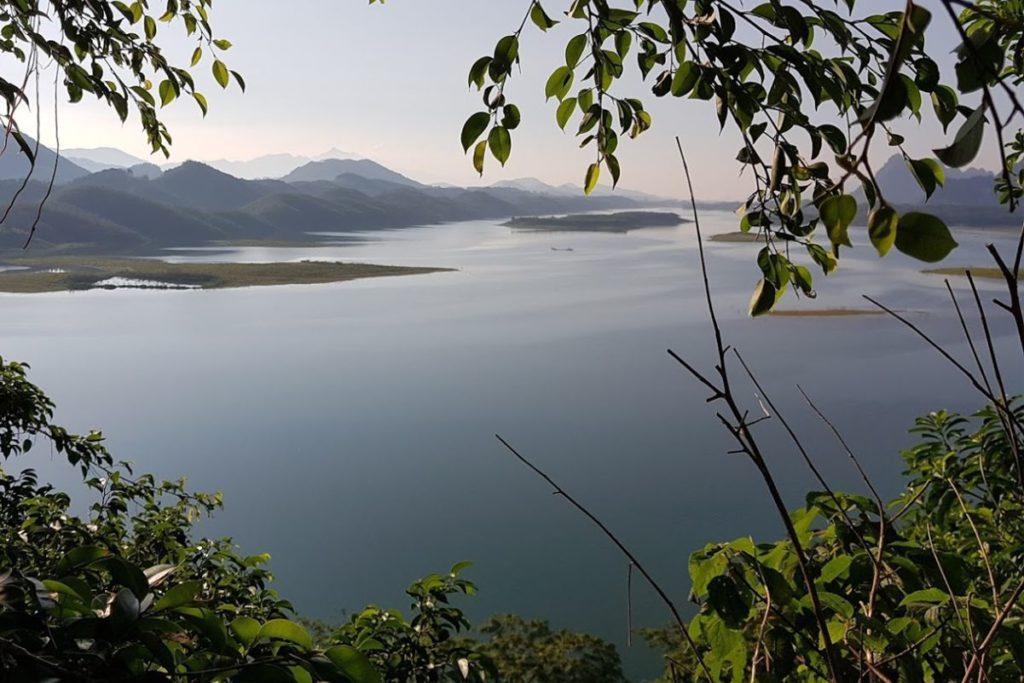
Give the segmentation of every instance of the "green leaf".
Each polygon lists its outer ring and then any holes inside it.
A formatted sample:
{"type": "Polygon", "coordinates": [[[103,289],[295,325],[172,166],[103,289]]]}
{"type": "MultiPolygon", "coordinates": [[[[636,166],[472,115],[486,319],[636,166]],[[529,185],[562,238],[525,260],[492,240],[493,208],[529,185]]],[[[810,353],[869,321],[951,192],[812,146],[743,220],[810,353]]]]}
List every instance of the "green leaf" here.
{"type": "Polygon", "coordinates": [[[750,609],[749,594],[745,596],[740,590],[735,580],[727,575],[719,575],[709,581],[707,602],[729,628],[737,629],[741,628],[748,616],[750,609]]]}
{"type": "Polygon", "coordinates": [[[535,1],[530,11],[530,17],[534,24],[543,31],[546,31],[556,25],[558,22],[550,18],[543,9],[539,1],[535,1]]]}
{"type": "Polygon", "coordinates": [[[833,246],[833,252],[838,255],[838,246],[845,246],[852,247],[848,234],[848,228],[856,216],[857,208],[856,200],[851,195],[841,195],[827,198],[821,205],[819,209],[820,218],[826,227],[829,239],[833,246]]]}
{"type": "Polygon", "coordinates": [[[776,302],[778,291],[773,284],[766,279],[762,278],[755,289],[750,302],[749,313],[750,317],[758,317],[769,312],[776,302]]]}
{"type": "Polygon", "coordinates": [[[193,603],[202,589],[202,581],[188,581],[177,585],[166,591],[154,605],[154,611],[159,611],[181,607],[193,603]]]}
{"type": "Polygon", "coordinates": [[[574,112],[577,105],[577,99],[572,97],[563,100],[559,105],[556,112],[556,120],[560,128],[564,130],[569,120],[574,112]]]}
{"type": "Polygon", "coordinates": [[[880,257],[884,257],[896,242],[898,232],[899,216],[895,210],[888,206],[881,206],[870,213],[868,220],[868,229],[870,241],[876,249],[880,257]]]}
{"type": "Polygon", "coordinates": [[[513,104],[504,105],[503,111],[502,126],[509,130],[513,130],[518,127],[521,121],[521,114],[519,108],[513,104]]]}
{"type": "Polygon", "coordinates": [[[604,160],[607,167],[612,178],[612,185],[613,189],[616,187],[620,177],[620,166],[616,157],[611,154],[607,154],[604,160]]]}
{"type": "Polygon", "coordinates": [[[943,186],[945,179],[945,172],[941,165],[935,159],[909,159],[907,162],[913,176],[926,195],[926,199],[930,199],[938,186],[943,186]]]}
{"type": "Polygon", "coordinates": [[[573,71],[568,67],[562,66],[555,69],[548,79],[545,88],[545,94],[547,99],[554,97],[561,101],[566,95],[572,86],[574,78],[573,71]]]}
{"type": "Polygon", "coordinates": [[[486,112],[478,112],[469,117],[465,123],[461,135],[461,140],[464,152],[468,152],[469,148],[474,144],[486,129],[490,121],[490,115],[486,112]]]}
{"type": "Polygon", "coordinates": [[[566,66],[571,69],[577,66],[587,44],[587,34],[583,33],[573,37],[567,44],[565,51],[565,56],[566,66]]]}
{"type": "Polygon", "coordinates": [[[971,114],[959,130],[952,144],[945,148],[933,150],[936,155],[946,165],[955,168],[966,166],[976,157],[980,149],[984,137],[985,115],[985,108],[983,104],[971,114]]]}
{"type": "Polygon", "coordinates": [[[208,104],[205,96],[198,92],[191,93],[195,100],[198,104],[204,116],[208,113],[208,104]]]}
{"type": "Polygon", "coordinates": [[[227,88],[230,79],[229,72],[225,64],[219,60],[214,60],[212,67],[212,72],[217,83],[223,88],[227,88]]]}
{"type": "Polygon", "coordinates": [[[700,75],[700,71],[693,62],[688,61],[681,64],[676,71],[672,79],[670,89],[673,96],[680,97],[687,95],[695,86],[700,75]]]}
{"type": "Polygon", "coordinates": [[[196,66],[201,60],[203,52],[201,47],[196,47],[192,55],[191,62],[191,66],[196,66]]]}
{"type": "Polygon", "coordinates": [[[346,645],[339,645],[326,651],[325,656],[347,677],[354,683],[382,683],[382,677],[364,655],[354,648],[346,645]]]}
{"type": "Polygon", "coordinates": [[[159,87],[159,92],[162,106],[166,106],[172,102],[177,96],[177,91],[175,85],[169,80],[163,80],[159,87]]]}
{"type": "Polygon", "coordinates": [[[475,147],[473,155],[473,162],[474,168],[481,176],[483,175],[484,165],[487,148],[487,140],[481,140],[475,147]]]}
{"type": "Polygon", "coordinates": [[[312,639],[304,628],[298,624],[286,619],[274,619],[264,624],[260,629],[257,636],[257,640],[277,640],[289,642],[308,650],[313,647],[312,639]]]}
{"type": "Polygon", "coordinates": [[[895,242],[896,248],[903,253],[922,261],[929,262],[937,262],[942,260],[958,246],[945,223],[937,217],[924,213],[912,212],[905,215],[900,219],[895,242]]]}
{"type": "Polygon", "coordinates": [[[944,604],[949,601],[950,596],[939,588],[931,588],[915,591],[909,594],[902,599],[900,603],[901,606],[916,605],[931,605],[944,604]]]}
{"type": "Polygon", "coordinates": [[[509,132],[504,126],[495,126],[490,132],[488,139],[488,145],[494,157],[504,166],[510,156],[511,150],[511,137],[509,132]]]}
{"type": "Polygon", "coordinates": [[[600,176],[600,164],[594,163],[589,165],[585,177],[584,190],[587,195],[591,194],[596,187],[600,176]]]}
{"type": "Polygon", "coordinates": [[[157,29],[156,22],[154,18],[150,16],[146,16],[144,22],[144,31],[147,39],[151,41],[156,37],[157,29]]]}
{"type": "Polygon", "coordinates": [[[259,622],[253,618],[242,616],[233,620],[230,625],[230,629],[240,643],[247,648],[251,646],[258,638],[261,626],[259,622]]]}
{"type": "Polygon", "coordinates": [[[844,554],[833,558],[822,567],[819,576],[819,581],[826,583],[834,580],[844,574],[849,569],[854,557],[844,554]]]}

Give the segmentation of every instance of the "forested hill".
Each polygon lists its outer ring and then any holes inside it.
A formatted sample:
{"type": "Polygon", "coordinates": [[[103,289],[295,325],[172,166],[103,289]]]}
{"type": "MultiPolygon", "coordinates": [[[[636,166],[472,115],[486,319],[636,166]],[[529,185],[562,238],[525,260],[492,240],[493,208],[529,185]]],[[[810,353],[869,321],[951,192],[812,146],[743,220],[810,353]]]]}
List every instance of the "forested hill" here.
{"type": "MultiPolygon", "coordinates": [[[[116,168],[77,176],[54,187],[42,213],[33,242],[33,248],[95,253],[142,253],[173,246],[195,246],[224,241],[306,241],[318,238],[309,233],[363,231],[443,222],[636,207],[644,203],[635,197],[570,195],[529,191],[508,187],[464,188],[426,186],[368,160],[323,160],[309,163],[280,180],[248,180],[235,177],[201,163],[189,162],[170,170],[156,173],[116,168]]],[[[20,194],[0,234],[0,248],[20,247],[24,243],[46,190],[46,183],[32,180],[20,194]]],[[[5,207],[23,183],[14,179],[0,180],[0,199],[5,207]]]]}

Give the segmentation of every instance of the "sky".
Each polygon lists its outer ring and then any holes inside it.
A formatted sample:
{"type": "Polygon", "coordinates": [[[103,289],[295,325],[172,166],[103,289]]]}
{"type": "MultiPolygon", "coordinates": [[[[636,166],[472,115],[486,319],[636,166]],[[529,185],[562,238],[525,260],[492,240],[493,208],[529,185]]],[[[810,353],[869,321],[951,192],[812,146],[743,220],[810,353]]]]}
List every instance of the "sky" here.
{"type": "MultiPolygon", "coordinates": [[[[225,92],[214,83],[207,59],[199,66],[199,89],[207,95],[211,109],[205,120],[191,101],[179,100],[161,113],[174,138],[171,161],[226,159],[240,160],[277,152],[313,156],[334,148],[373,159],[423,182],[469,185],[530,176],[556,184],[568,182],[580,185],[594,151],[579,149],[572,133],[559,130],[554,119],[556,101],[544,102],[544,83],[553,69],[563,63],[564,44],[580,27],[566,21],[545,35],[529,24],[521,44],[522,68],[507,88],[508,98],[520,106],[524,122],[514,134],[512,156],[504,169],[491,157],[483,179],[477,177],[458,140],[462,124],[471,113],[483,109],[478,92],[467,87],[467,70],[478,57],[491,52],[497,39],[516,30],[531,0],[392,0],[371,6],[364,0],[218,0],[210,16],[216,34],[234,43],[222,57],[230,68],[240,71],[248,83],[245,95],[233,86],[225,92]]],[[[643,98],[654,118],[654,128],[636,140],[623,140],[617,153],[622,166],[622,186],[668,196],[683,196],[674,136],[679,135],[696,174],[696,190],[702,199],[736,199],[751,188],[734,159],[740,143],[736,133],[719,133],[712,103],[670,98],[659,100],[635,77],[623,82],[622,93],[643,98]]],[[[148,147],[136,120],[122,125],[109,109],[95,102],[59,105],[62,148],[112,146],[147,159],[148,147]]],[[[928,113],[923,126],[902,126],[912,154],[922,156],[942,142],[941,132],[928,113]]],[[[945,15],[935,14],[936,34],[928,39],[939,51],[957,45],[945,15]]],[[[165,29],[169,54],[186,63],[194,45],[165,29]]],[[[995,146],[989,141],[978,164],[995,167],[995,146]]],[[[879,9],[900,9],[901,1],[869,0],[864,4],[879,9]]],[[[554,17],[564,1],[548,0],[546,7],[554,17]]],[[[892,152],[883,148],[876,155],[879,164],[892,152]]],[[[41,140],[52,144],[52,135],[43,131],[41,140]]],[[[946,53],[938,61],[950,63],[946,53]]]]}

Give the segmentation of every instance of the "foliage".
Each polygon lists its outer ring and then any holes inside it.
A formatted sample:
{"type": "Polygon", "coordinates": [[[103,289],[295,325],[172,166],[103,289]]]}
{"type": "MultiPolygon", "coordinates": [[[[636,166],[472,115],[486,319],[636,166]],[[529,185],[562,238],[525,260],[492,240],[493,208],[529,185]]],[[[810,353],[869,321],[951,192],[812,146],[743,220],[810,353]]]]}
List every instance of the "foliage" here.
{"type": "MultiPolygon", "coordinates": [[[[1024,536],[1024,492],[1018,467],[1000,415],[989,407],[970,419],[942,411],[918,419],[913,430],[921,441],[903,454],[908,476],[904,492],[883,507],[869,497],[828,491],[809,493],[806,507],[793,513],[791,518],[809,560],[839,660],[838,680],[927,681],[983,680],[998,681],[1017,681],[1024,677],[1024,623],[1016,615],[1024,583],[1021,540],[1024,536]]],[[[691,555],[689,566],[693,599],[700,607],[688,628],[715,680],[816,681],[830,680],[817,625],[791,540],[762,544],[743,537],[729,543],[711,544],[691,555]]],[[[646,633],[654,645],[669,648],[666,680],[706,680],[688,646],[672,630],[646,633]]],[[[1017,404],[1016,414],[1024,418],[1024,405],[1017,404]]]]}
{"type": "Polygon", "coordinates": [[[492,661],[496,670],[502,673],[501,680],[511,683],[528,683],[543,681],[556,681],[560,683],[625,683],[620,658],[614,646],[592,635],[563,630],[554,632],[546,621],[524,619],[514,615],[503,615],[492,618],[480,628],[490,638],[479,647],[480,652],[492,661]]]}
{"type": "MultiPolygon", "coordinates": [[[[687,98],[711,102],[720,128],[731,125],[743,140],[735,158],[752,181],[752,190],[740,208],[740,230],[759,232],[765,244],[757,260],[763,277],[751,302],[752,315],[767,313],[792,285],[799,295],[815,296],[811,271],[793,260],[800,250],[827,275],[837,268],[841,248],[853,246],[848,230],[859,208],[848,186],[862,184],[867,202],[868,238],[882,257],[892,248],[927,262],[944,259],[957,244],[940,218],[922,213],[899,215],[875,180],[868,153],[881,138],[898,149],[928,198],[945,182],[944,166],[963,167],[975,159],[987,130],[996,132],[1004,163],[996,188],[1001,201],[1014,209],[1022,195],[1022,133],[1012,134],[1012,121],[1024,112],[1015,90],[1024,78],[1024,5],[1016,0],[940,1],[961,38],[953,74],[944,73],[932,55],[948,47],[925,42],[934,19],[930,11],[909,0],[902,11],[864,12],[856,0],[825,2],[767,0],[746,8],[723,0],[632,0],[617,7],[607,0],[571,0],[562,20],[579,27],[565,46],[565,62],[550,74],[544,93],[557,104],[554,114],[559,128],[573,127],[582,147],[593,148],[594,156],[583,177],[584,190],[591,193],[605,168],[615,185],[621,174],[616,152],[621,138],[637,138],[654,124],[641,99],[619,93],[630,59],[655,97],[687,98]],[[919,122],[933,115],[947,132],[955,124],[955,137],[931,158],[914,158],[904,149],[904,137],[893,128],[899,118],[919,122]],[[826,232],[826,248],[813,240],[817,232],[826,232]]],[[[467,119],[460,140],[482,174],[488,150],[503,165],[511,153],[511,134],[523,117],[505,92],[521,58],[521,35],[529,22],[545,32],[558,23],[538,0],[529,1],[523,23],[471,66],[468,82],[482,92],[484,108],[467,119]]]]}
{"type": "MultiPolygon", "coordinates": [[[[0,451],[5,461],[48,446],[80,471],[85,489],[96,498],[81,515],[82,502],[39,481],[34,470],[10,471],[0,467],[0,680],[16,682],[69,681],[217,681],[309,683],[315,681],[364,683],[384,680],[439,681],[454,678],[441,656],[465,658],[475,664],[480,657],[450,644],[452,634],[467,626],[461,612],[447,603],[452,592],[473,593],[473,585],[457,576],[464,565],[456,566],[448,575],[428,577],[411,587],[415,616],[408,623],[396,612],[368,609],[324,643],[315,643],[304,627],[293,618],[291,605],[268,587],[267,555],[240,556],[229,539],[195,539],[192,534],[194,522],[222,505],[219,494],[190,493],[182,482],[158,482],[151,475],[134,476],[129,465],[115,462],[104,446],[102,434],[74,435],[52,421],[54,406],[41,390],[27,380],[25,365],[0,360],[0,451]]],[[[482,667],[473,666],[469,680],[477,680],[482,667]]]]}
{"type": "Polygon", "coordinates": [[[244,89],[243,77],[226,66],[220,54],[232,47],[230,41],[215,37],[209,19],[213,0],[168,0],[164,2],[108,0],[1,0],[0,5],[0,52],[24,64],[24,75],[18,79],[0,78],[0,97],[4,102],[3,124],[33,163],[37,149],[20,131],[17,111],[36,107],[30,101],[28,85],[44,64],[52,62],[71,103],[80,102],[87,93],[111,107],[122,122],[135,110],[153,151],[167,153],[172,139],[165,125],[159,120],[158,109],[187,94],[205,114],[209,105],[206,98],[196,87],[193,70],[207,56],[214,79],[224,89],[232,78],[244,89]],[[175,63],[164,54],[160,33],[178,26],[196,43],[187,65],[175,63]]]}

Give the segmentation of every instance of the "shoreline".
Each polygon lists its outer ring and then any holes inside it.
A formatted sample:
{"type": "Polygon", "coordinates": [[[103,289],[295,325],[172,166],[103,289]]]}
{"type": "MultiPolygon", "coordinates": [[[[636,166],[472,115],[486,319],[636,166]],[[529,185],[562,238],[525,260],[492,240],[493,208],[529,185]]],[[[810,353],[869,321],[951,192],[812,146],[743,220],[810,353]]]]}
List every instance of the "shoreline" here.
{"type": "Polygon", "coordinates": [[[13,259],[0,264],[11,269],[0,271],[0,293],[24,294],[103,289],[198,290],[309,284],[325,284],[377,277],[453,272],[451,268],[397,266],[312,260],[278,263],[174,263],[158,260],[115,257],[56,256],[47,258],[13,259]]]}

